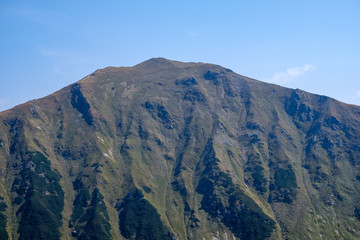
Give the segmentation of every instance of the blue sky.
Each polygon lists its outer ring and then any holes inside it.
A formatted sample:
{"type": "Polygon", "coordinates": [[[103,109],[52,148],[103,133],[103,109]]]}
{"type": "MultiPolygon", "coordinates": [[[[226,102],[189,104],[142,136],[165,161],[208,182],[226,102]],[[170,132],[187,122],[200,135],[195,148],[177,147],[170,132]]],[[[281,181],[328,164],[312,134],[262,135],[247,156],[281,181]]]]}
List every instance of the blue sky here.
{"type": "Polygon", "coordinates": [[[43,97],[84,77],[97,69],[109,66],[131,66],[153,57],[164,57],[172,60],[215,63],[231,69],[242,75],[292,88],[298,88],[314,93],[330,96],[345,102],[360,105],[360,0],[304,0],[300,1],[272,0],[247,0],[221,1],[217,0],[197,1],[155,1],[81,1],[32,1],[0,0],[0,111],[32,99],[43,97]]]}

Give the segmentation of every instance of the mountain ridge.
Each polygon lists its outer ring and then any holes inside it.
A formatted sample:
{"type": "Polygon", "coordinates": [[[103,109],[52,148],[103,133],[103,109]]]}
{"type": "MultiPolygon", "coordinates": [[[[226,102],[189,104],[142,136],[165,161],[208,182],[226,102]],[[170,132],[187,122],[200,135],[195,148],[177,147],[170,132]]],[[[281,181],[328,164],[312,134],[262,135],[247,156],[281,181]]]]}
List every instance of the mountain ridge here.
{"type": "MultiPolygon", "coordinates": [[[[133,66],[123,67],[119,67],[111,66],[95,70],[94,72],[71,84],[46,96],[35,99],[30,100],[15,106],[9,109],[4,110],[0,112],[6,112],[16,107],[20,107],[24,104],[44,98],[49,97],[59,92],[75,83],[80,83],[86,79],[93,74],[100,71],[114,70],[118,70],[129,71],[133,68],[139,66],[148,64],[153,65],[152,62],[159,62],[157,63],[166,62],[171,64],[174,66],[178,65],[183,66],[187,64],[203,64],[211,66],[222,67],[219,65],[209,63],[197,62],[183,62],[179,61],[171,60],[161,57],[153,57],[155,58],[151,58],[133,66]]],[[[303,91],[304,92],[308,94],[326,97],[330,99],[332,99],[340,103],[352,106],[357,106],[359,105],[343,102],[332,97],[320,94],[308,92],[304,90],[297,88],[295,89],[282,86],[278,84],[270,83],[249,77],[241,75],[239,75],[247,79],[267,84],[272,85],[278,86],[286,89],[303,91]]],[[[228,70],[232,71],[233,70],[228,69],[228,70]]]]}
{"type": "Polygon", "coordinates": [[[218,65],[199,63],[183,63],[160,58],[154,58],[131,67],[110,67],[98,70],[80,80],[42,99],[34,100],[0,113],[0,196],[6,207],[0,210],[7,220],[5,226],[0,220],[0,234],[4,228],[10,239],[40,239],[48,236],[49,223],[55,230],[51,239],[210,239],[214,237],[218,239],[238,238],[245,239],[355,239],[360,236],[358,224],[360,176],[360,107],[342,103],[327,97],[265,83],[242,76],[218,65]],[[30,226],[29,217],[39,221],[36,232],[25,235],[30,226]],[[46,223],[38,216],[50,216],[46,223]]]}

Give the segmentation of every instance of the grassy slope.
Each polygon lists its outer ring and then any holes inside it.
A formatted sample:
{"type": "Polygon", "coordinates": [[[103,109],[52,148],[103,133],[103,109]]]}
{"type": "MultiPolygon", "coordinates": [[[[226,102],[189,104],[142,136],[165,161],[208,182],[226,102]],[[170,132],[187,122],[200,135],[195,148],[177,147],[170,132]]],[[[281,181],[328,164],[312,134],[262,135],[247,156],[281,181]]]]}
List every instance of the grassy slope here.
{"type": "MultiPolygon", "coordinates": [[[[202,196],[196,190],[201,174],[199,163],[203,150],[210,137],[214,139],[214,147],[220,170],[230,176],[234,184],[252,198],[265,214],[276,221],[276,229],[272,234],[272,239],[335,239],[339,238],[356,239],[360,229],[352,211],[360,199],[359,193],[359,151],[355,146],[359,146],[359,107],[342,104],[331,99],[255,81],[238,75],[219,66],[203,64],[188,64],[158,59],[154,59],[131,68],[110,68],[99,70],[80,81],[82,94],[89,103],[94,125],[89,125],[71,104],[71,87],[66,88],[44,99],[33,101],[1,114],[1,120],[20,119],[24,122],[23,135],[29,150],[42,152],[50,159],[52,168],[57,169],[62,176],[61,184],[65,193],[65,204],[63,214],[63,239],[70,239],[72,229],[68,227],[76,194],[71,183],[80,176],[91,190],[98,186],[103,196],[109,215],[113,239],[121,239],[118,216],[115,206],[135,187],[141,190],[147,199],[158,211],[164,224],[181,239],[198,239],[216,236],[222,239],[234,235],[222,222],[210,217],[201,207],[202,196]],[[291,168],[296,178],[296,186],[288,187],[275,180],[280,168],[287,172],[291,168]],[[254,176],[265,179],[262,186],[256,186],[254,176]],[[290,196],[291,203],[286,203],[283,199],[290,196]],[[295,198],[288,194],[295,191],[295,198]],[[255,169],[263,169],[254,175],[255,169]],[[179,188],[173,187],[176,180],[179,188]],[[269,190],[272,183],[276,188],[269,190]],[[187,80],[194,78],[196,83],[187,80]],[[274,201],[269,202],[270,195],[274,201]]],[[[2,170],[0,196],[4,197],[8,207],[8,231],[17,239],[17,207],[10,204],[15,196],[10,190],[16,172],[11,165],[19,160],[8,150],[14,137],[10,134],[10,127],[0,123],[0,137],[3,141],[0,154],[2,170]]]]}

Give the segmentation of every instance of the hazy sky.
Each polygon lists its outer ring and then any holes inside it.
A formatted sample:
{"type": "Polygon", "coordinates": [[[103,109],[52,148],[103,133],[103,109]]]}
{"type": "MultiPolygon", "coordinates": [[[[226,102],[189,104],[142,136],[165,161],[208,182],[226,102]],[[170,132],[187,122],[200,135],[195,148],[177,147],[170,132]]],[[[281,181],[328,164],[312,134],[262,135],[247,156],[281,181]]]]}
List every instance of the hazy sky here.
{"type": "Polygon", "coordinates": [[[242,75],[292,88],[298,88],[311,92],[330,96],[345,102],[360,105],[360,0],[300,0],[296,1],[280,0],[240,0],[228,1],[213,0],[179,1],[175,0],[151,1],[80,1],[35,1],[0,0],[0,111],[32,99],[43,97],[84,77],[97,69],[109,66],[131,66],[153,57],[164,57],[172,60],[215,63],[231,69],[242,75]]]}

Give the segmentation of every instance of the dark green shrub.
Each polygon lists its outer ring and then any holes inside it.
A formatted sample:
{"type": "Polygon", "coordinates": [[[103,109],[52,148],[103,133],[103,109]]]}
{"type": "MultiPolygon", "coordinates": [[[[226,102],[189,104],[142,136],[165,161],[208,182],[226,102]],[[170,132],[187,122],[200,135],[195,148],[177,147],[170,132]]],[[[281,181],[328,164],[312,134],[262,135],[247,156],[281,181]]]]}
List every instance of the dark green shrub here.
{"type": "Polygon", "coordinates": [[[4,212],[6,212],[5,211],[7,207],[5,203],[3,198],[1,196],[0,198],[0,239],[4,239],[4,240],[8,239],[8,234],[6,228],[7,222],[7,218],[4,212]]]}
{"type": "Polygon", "coordinates": [[[73,107],[74,108],[82,114],[82,118],[85,120],[88,125],[92,125],[93,123],[93,117],[90,110],[90,106],[86,99],[83,95],[81,91],[81,85],[77,83],[75,84],[73,84],[71,90],[71,103],[73,107]]]}
{"type": "Polygon", "coordinates": [[[275,176],[274,174],[275,181],[275,185],[280,188],[292,188],[297,187],[296,178],[295,174],[292,168],[287,169],[279,168],[279,169],[275,171],[275,176]]]}
{"type": "Polygon", "coordinates": [[[88,188],[84,187],[85,188],[82,188],[78,194],[77,194],[73,204],[73,212],[71,217],[71,221],[74,223],[83,215],[85,211],[84,209],[89,205],[88,202],[89,200],[90,202],[90,194],[88,188]]]}
{"type": "Polygon", "coordinates": [[[62,212],[64,205],[64,193],[59,183],[61,176],[57,171],[51,169],[50,161],[43,155],[39,152],[33,153],[28,153],[28,160],[24,164],[22,171],[20,172],[21,180],[16,180],[13,185],[16,189],[15,190],[19,196],[14,199],[14,204],[19,204],[23,203],[17,212],[17,214],[20,218],[19,227],[18,231],[20,235],[20,239],[59,239],[61,235],[59,229],[62,224],[62,212]]]}
{"type": "Polygon", "coordinates": [[[266,192],[266,185],[267,181],[264,177],[263,172],[264,168],[258,165],[257,165],[252,169],[253,171],[252,175],[253,179],[253,184],[257,191],[258,191],[263,194],[264,193],[266,192]]]}
{"type": "Polygon", "coordinates": [[[151,193],[152,192],[151,188],[148,187],[144,185],[143,187],[142,185],[142,187],[146,193],[151,193]]]}
{"type": "Polygon", "coordinates": [[[76,231],[79,239],[84,240],[98,239],[96,240],[106,240],[111,239],[111,233],[110,235],[111,226],[109,222],[109,217],[107,209],[105,204],[103,195],[100,193],[99,189],[95,189],[90,197],[89,189],[82,184],[79,183],[75,186],[81,185],[82,187],[78,192],[73,204],[73,211],[69,227],[75,226],[76,231]],[[90,198],[91,200],[89,205],[90,198]]]}
{"type": "Polygon", "coordinates": [[[124,199],[118,209],[119,211],[119,226],[121,233],[125,238],[137,240],[143,240],[172,239],[169,232],[163,224],[161,220],[159,215],[154,207],[146,200],[141,192],[137,188],[136,190],[128,194],[124,199]]]}
{"type": "Polygon", "coordinates": [[[288,166],[288,168],[279,168],[275,169],[274,177],[274,181],[270,184],[269,188],[270,192],[268,201],[271,202],[278,202],[291,203],[296,196],[296,191],[297,185],[295,172],[293,170],[291,166],[288,166]]]}
{"type": "MultiPolygon", "coordinates": [[[[204,195],[201,202],[201,208],[205,210],[211,217],[219,219],[222,222],[233,232],[235,236],[241,239],[252,239],[256,240],[265,239],[271,236],[271,234],[275,227],[275,221],[266,215],[258,205],[239,188],[234,184],[230,176],[220,170],[217,164],[218,160],[215,155],[211,138],[206,146],[202,156],[202,160],[205,166],[200,180],[196,189],[197,192],[204,195]]],[[[257,171],[262,172],[262,167],[258,166],[257,171]]]]}

